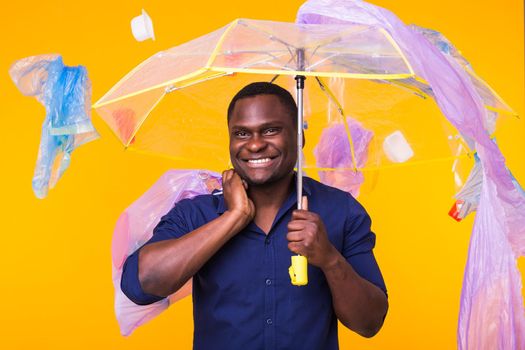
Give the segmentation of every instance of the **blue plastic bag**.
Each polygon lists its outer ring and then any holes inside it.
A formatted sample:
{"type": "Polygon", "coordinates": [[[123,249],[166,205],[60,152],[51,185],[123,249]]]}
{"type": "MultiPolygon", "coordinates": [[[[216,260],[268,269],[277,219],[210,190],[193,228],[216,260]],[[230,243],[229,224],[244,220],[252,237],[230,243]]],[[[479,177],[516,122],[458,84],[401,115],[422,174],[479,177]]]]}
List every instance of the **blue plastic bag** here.
{"type": "Polygon", "coordinates": [[[53,188],[58,180],[69,165],[72,151],[83,144],[99,137],[91,122],[90,114],[91,98],[91,87],[86,68],[82,66],[72,67],[64,66],[61,55],[39,55],[25,58],[17,61],[10,67],[9,74],[18,88],[24,95],[36,97],[46,108],[46,117],[43,124],[40,145],[32,185],[35,195],[39,198],[46,198],[49,189],[53,188]]]}

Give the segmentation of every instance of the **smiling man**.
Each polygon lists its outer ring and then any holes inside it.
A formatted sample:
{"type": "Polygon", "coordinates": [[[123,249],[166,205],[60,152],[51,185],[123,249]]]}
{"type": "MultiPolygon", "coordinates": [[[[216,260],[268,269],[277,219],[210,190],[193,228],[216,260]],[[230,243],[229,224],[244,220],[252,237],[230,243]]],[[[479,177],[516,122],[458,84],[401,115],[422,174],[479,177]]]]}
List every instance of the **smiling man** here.
{"type": "Polygon", "coordinates": [[[260,82],[247,85],[233,98],[228,109],[228,127],[230,138],[230,157],[234,168],[223,172],[223,192],[181,201],[160,221],[151,240],[126,260],[122,280],[122,291],[137,304],[150,304],[175,292],[193,276],[194,330],[194,349],[338,349],[337,320],[350,329],[366,337],[374,336],[381,327],[388,307],[385,285],[372,251],[376,236],[370,231],[371,220],[362,206],[349,194],[307,178],[303,182],[305,210],[296,210],[295,173],[297,146],[296,105],[289,92],[274,84],[260,82]],[[295,254],[305,255],[309,262],[309,284],[302,287],[292,286],[288,273],[290,257],[295,254]]]}

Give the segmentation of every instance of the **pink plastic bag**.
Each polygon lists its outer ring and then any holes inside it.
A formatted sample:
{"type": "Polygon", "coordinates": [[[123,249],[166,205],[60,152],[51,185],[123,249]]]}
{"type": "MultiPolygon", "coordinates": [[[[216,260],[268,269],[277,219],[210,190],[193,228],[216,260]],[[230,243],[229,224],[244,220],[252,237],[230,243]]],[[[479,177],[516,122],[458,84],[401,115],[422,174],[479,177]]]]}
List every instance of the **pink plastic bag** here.
{"type": "Polygon", "coordinates": [[[151,238],[153,230],[163,216],[180,200],[210,193],[214,190],[221,188],[221,175],[212,172],[199,170],[170,170],[163,175],[152,187],[122,213],[117,222],[114,233],[112,243],[113,282],[115,290],[115,312],[122,334],[126,336],[132,333],[135,328],[147,322],[169,307],[172,303],[185,297],[191,293],[191,280],[177,292],[166,298],[150,305],[137,305],[127,298],[121,290],[120,285],[123,265],[127,257],[139,248],[151,238]]]}

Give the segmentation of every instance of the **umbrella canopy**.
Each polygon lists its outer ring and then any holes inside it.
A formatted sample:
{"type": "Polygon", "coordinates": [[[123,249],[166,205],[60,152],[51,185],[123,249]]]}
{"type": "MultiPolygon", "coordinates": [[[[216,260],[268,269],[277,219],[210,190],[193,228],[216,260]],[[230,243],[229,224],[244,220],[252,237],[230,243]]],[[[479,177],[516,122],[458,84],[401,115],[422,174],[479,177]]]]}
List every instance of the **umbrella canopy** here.
{"type": "Polygon", "coordinates": [[[306,136],[305,155],[302,165],[310,176],[317,177],[317,172],[376,170],[390,165],[465,156],[468,152],[468,147],[459,134],[442,115],[430,95],[413,83],[406,83],[415,81],[423,87],[427,84],[415,75],[405,56],[391,36],[381,27],[359,24],[347,24],[315,25],[239,19],[216,31],[186,43],[156,54],[131,71],[93,106],[127,148],[168,156],[178,161],[177,166],[221,170],[229,165],[227,142],[226,114],[228,103],[236,92],[249,83],[256,81],[271,81],[292,91],[296,84],[293,78],[297,75],[305,76],[304,123],[306,136]],[[338,153],[341,146],[350,154],[350,161],[326,163],[326,151],[327,137],[331,140],[343,138],[327,151],[338,153]],[[344,133],[326,133],[327,129],[336,128],[342,125],[344,133]]]}

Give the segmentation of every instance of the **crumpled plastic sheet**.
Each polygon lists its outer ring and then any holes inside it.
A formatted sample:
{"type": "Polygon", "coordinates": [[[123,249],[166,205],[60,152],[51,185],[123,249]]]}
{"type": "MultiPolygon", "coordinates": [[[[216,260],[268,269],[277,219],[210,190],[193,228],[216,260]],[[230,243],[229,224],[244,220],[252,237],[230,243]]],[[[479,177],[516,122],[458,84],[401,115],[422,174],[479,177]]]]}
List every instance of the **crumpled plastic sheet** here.
{"type": "Polygon", "coordinates": [[[477,210],[481,194],[483,181],[483,170],[479,158],[475,154],[475,162],[469,175],[465,183],[458,193],[456,193],[455,198],[461,202],[461,207],[457,216],[459,219],[463,219],[469,214],[477,210]]]}
{"type": "Polygon", "coordinates": [[[118,220],[114,231],[112,243],[112,274],[115,293],[115,311],[122,335],[130,335],[135,328],[147,322],[168,308],[172,303],[185,297],[191,293],[191,280],[177,292],[166,298],[150,305],[138,305],[129,300],[122,291],[120,285],[123,265],[127,257],[137,250],[152,237],[153,230],[163,216],[179,201],[186,198],[192,198],[199,195],[211,193],[222,188],[220,174],[202,170],[169,170],[138,199],[129,206],[121,215],[118,220]]]}
{"type": "Polygon", "coordinates": [[[497,186],[483,173],[483,180],[480,197],[469,249],[461,299],[458,341],[460,349],[524,349],[525,335],[525,327],[522,297],[522,288],[521,275],[517,267],[516,258],[509,240],[506,237],[507,232],[513,229],[513,225],[508,221],[504,206],[500,200],[494,200],[497,196],[497,186]]]}
{"type": "MultiPolygon", "coordinates": [[[[362,172],[354,168],[349,141],[347,134],[346,128],[343,123],[334,123],[333,125],[323,130],[319,141],[314,150],[317,167],[324,168],[344,168],[341,170],[333,170],[319,171],[320,180],[325,184],[351,193],[354,197],[358,197],[360,188],[364,180],[362,172]]],[[[366,163],[368,156],[368,147],[373,136],[373,132],[365,128],[355,119],[348,117],[347,122],[353,144],[355,159],[355,167],[362,168],[366,163]]]]}
{"type": "Polygon", "coordinates": [[[38,198],[45,198],[49,190],[53,188],[69,165],[72,151],[81,145],[99,137],[91,122],[90,112],[91,108],[91,84],[84,66],[70,67],[64,65],[61,56],[52,54],[27,57],[17,61],[9,68],[9,74],[20,91],[27,96],[33,96],[46,107],[46,116],[42,127],[41,138],[34,175],[32,182],[33,191],[38,198]]]}
{"type": "MultiPolygon", "coordinates": [[[[474,154],[475,162],[465,183],[461,189],[455,194],[455,198],[462,204],[457,215],[457,219],[463,219],[468,215],[476,211],[480,200],[483,182],[483,170],[478,155],[474,154]]],[[[514,177],[510,174],[514,185],[524,197],[525,196],[525,192],[514,177]]]]}
{"type": "Polygon", "coordinates": [[[464,68],[457,61],[450,59],[420,33],[405,25],[390,11],[359,0],[309,0],[298,9],[297,23],[338,23],[353,22],[377,26],[385,29],[402,49],[417,75],[426,80],[431,87],[436,101],[442,112],[463,136],[471,140],[479,157],[483,172],[483,184],[469,249],[467,264],[464,277],[458,326],[458,349],[525,349],[525,314],[521,292],[521,277],[517,269],[516,258],[525,254],[525,196],[506,167],[504,158],[498,147],[490,138],[487,111],[484,107],[484,100],[477,91],[464,68]]]}

